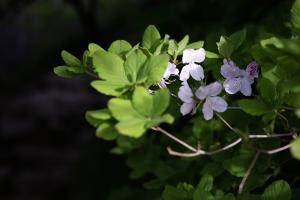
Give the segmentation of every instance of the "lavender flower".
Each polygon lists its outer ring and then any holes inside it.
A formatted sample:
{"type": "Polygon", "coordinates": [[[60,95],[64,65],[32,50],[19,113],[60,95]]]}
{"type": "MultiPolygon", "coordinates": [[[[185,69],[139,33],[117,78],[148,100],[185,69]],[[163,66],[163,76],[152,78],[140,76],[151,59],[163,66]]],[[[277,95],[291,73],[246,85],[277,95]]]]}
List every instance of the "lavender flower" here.
{"type": "Polygon", "coordinates": [[[247,96],[251,96],[252,90],[251,86],[254,81],[254,79],[258,77],[258,64],[254,61],[249,64],[248,65],[245,71],[237,67],[233,61],[229,61],[225,59],[224,58],[223,64],[221,67],[221,73],[226,80],[225,80],[223,84],[225,91],[229,94],[234,94],[238,92],[239,90],[243,95],[247,96]]]}
{"type": "Polygon", "coordinates": [[[183,51],[183,55],[182,62],[187,64],[182,69],[180,75],[180,80],[183,81],[187,81],[191,75],[193,79],[198,80],[202,80],[204,77],[204,72],[202,67],[200,64],[196,64],[203,62],[205,58],[205,50],[202,48],[201,48],[197,50],[191,49],[186,49],[183,51]]]}

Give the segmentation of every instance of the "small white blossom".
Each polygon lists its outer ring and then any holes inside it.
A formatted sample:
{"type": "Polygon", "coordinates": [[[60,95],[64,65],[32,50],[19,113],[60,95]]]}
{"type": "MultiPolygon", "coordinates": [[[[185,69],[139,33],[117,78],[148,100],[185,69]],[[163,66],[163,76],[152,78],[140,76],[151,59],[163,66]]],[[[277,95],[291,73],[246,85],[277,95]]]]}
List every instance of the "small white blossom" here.
{"type": "Polygon", "coordinates": [[[202,111],[205,119],[208,120],[212,119],[214,110],[215,111],[218,112],[223,112],[227,110],[228,105],[226,101],[222,98],[216,95],[220,94],[220,93],[222,89],[222,85],[218,82],[214,82],[206,86],[202,86],[199,88],[197,90],[195,94],[200,100],[202,100],[206,99],[204,104],[203,105],[202,111]]]}
{"type": "Polygon", "coordinates": [[[179,70],[177,69],[175,64],[169,62],[168,65],[168,66],[163,76],[163,79],[160,81],[159,81],[158,85],[162,88],[168,87],[167,86],[167,84],[170,84],[169,78],[171,77],[169,76],[178,76],[179,72],[179,70]]]}
{"type": "Polygon", "coordinates": [[[221,67],[221,73],[226,80],[225,80],[223,84],[225,91],[229,94],[234,94],[238,92],[239,90],[243,95],[248,96],[250,96],[252,92],[251,84],[255,81],[253,80],[258,77],[258,66],[256,62],[254,61],[249,64],[248,65],[245,71],[237,67],[233,61],[229,61],[225,59],[224,58],[223,64],[221,67]]]}
{"type": "Polygon", "coordinates": [[[185,115],[195,110],[196,103],[193,97],[194,96],[192,91],[187,82],[182,82],[182,86],[179,89],[178,96],[179,98],[183,103],[180,108],[180,113],[181,111],[182,115],[185,115]]]}
{"type": "Polygon", "coordinates": [[[182,69],[180,75],[180,80],[183,81],[187,81],[191,75],[193,79],[198,80],[202,80],[204,77],[204,72],[202,67],[200,64],[196,64],[203,62],[205,59],[205,50],[202,48],[201,48],[197,50],[191,49],[185,49],[183,52],[182,62],[185,64],[186,64],[182,69]]]}

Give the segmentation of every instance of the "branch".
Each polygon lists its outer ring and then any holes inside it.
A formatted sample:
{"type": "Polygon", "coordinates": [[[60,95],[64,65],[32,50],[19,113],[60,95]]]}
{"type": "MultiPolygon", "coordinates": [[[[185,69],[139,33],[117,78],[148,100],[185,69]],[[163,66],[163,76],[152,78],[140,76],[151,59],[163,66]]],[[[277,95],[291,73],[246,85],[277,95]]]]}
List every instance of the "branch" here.
{"type": "Polygon", "coordinates": [[[249,176],[250,175],[253,168],[254,167],[257,160],[259,156],[260,152],[259,151],[257,152],[256,153],[248,169],[241,182],[239,186],[238,194],[241,194],[242,193],[246,182],[249,176]]]}
{"type": "MultiPolygon", "coordinates": [[[[231,143],[219,149],[212,151],[206,151],[202,149],[199,146],[197,149],[188,144],[170,133],[159,127],[154,127],[151,129],[162,133],[173,140],[192,151],[192,153],[188,153],[180,152],[176,151],[169,147],[167,147],[167,150],[170,155],[181,157],[194,157],[202,155],[211,155],[219,153],[227,150],[234,147],[235,146],[242,142],[242,138],[240,136],[238,139],[231,143]]],[[[248,135],[249,139],[264,139],[268,138],[289,137],[296,137],[296,133],[292,132],[292,133],[279,134],[267,135],[248,135]]],[[[290,145],[286,145],[286,146],[276,149],[272,150],[257,150],[261,153],[272,154],[288,149],[290,145]]]]}

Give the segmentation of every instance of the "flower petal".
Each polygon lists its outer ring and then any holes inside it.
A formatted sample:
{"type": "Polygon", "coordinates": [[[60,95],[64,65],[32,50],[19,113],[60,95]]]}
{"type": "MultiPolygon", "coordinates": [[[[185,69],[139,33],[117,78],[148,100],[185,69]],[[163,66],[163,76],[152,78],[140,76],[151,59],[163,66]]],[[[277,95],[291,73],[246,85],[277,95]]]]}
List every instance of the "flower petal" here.
{"type": "Polygon", "coordinates": [[[206,99],[205,103],[203,105],[202,112],[204,116],[205,121],[206,120],[208,120],[212,119],[213,115],[213,109],[211,107],[211,103],[209,99],[206,99]]]}
{"type": "Polygon", "coordinates": [[[208,90],[207,87],[203,86],[201,86],[196,90],[195,95],[196,95],[198,99],[202,100],[206,98],[208,94],[208,90]]]}
{"type": "Polygon", "coordinates": [[[181,106],[180,109],[180,113],[181,111],[182,115],[185,115],[191,112],[195,107],[195,102],[193,101],[189,103],[184,102],[181,106]]]}
{"type": "Polygon", "coordinates": [[[187,65],[183,67],[180,74],[180,80],[183,81],[187,81],[189,79],[190,75],[190,67],[191,66],[187,65]]]}
{"type": "Polygon", "coordinates": [[[241,86],[240,90],[242,94],[246,96],[250,96],[252,92],[251,83],[248,79],[247,77],[244,77],[241,82],[241,86]]]}
{"type": "Polygon", "coordinates": [[[238,92],[240,90],[241,86],[241,78],[229,78],[224,81],[223,86],[225,90],[228,94],[234,94],[238,92]]]}
{"type": "Polygon", "coordinates": [[[245,76],[247,77],[251,84],[252,83],[253,83],[255,78],[258,78],[258,64],[254,61],[253,61],[247,65],[245,76]]]}
{"type": "Polygon", "coordinates": [[[227,110],[228,105],[226,101],[222,98],[217,96],[218,97],[210,97],[211,104],[211,108],[215,111],[219,112],[223,112],[227,110]]]}
{"type": "Polygon", "coordinates": [[[170,79],[168,78],[172,75],[178,75],[179,71],[176,67],[176,65],[172,63],[169,62],[168,65],[167,69],[164,74],[163,78],[168,79],[170,79]]]}
{"type": "Polygon", "coordinates": [[[244,70],[241,70],[241,69],[237,67],[233,61],[229,61],[226,59],[223,60],[223,65],[221,67],[221,73],[223,77],[228,78],[234,78],[242,75],[244,70]]]}
{"type": "Polygon", "coordinates": [[[216,96],[221,93],[222,89],[222,85],[218,82],[217,81],[215,82],[210,84],[206,86],[208,91],[208,96],[216,96]]]}
{"type": "Polygon", "coordinates": [[[190,63],[195,62],[199,63],[204,61],[205,59],[205,50],[202,48],[201,48],[197,50],[191,49],[185,49],[183,52],[182,62],[185,63],[190,63]]]}
{"type": "Polygon", "coordinates": [[[204,72],[202,66],[194,63],[190,63],[189,66],[190,64],[190,75],[191,75],[193,79],[198,80],[198,81],[204,79],[204,72]]]}
{"type": "Polygon", "coordinates": [[[182,101],[188,103],[190,103],[194,101],[193,98],[193,93],[187,82],[183,82],[183,84],[179,89],[178,96],[181,100],[182,101]]]}

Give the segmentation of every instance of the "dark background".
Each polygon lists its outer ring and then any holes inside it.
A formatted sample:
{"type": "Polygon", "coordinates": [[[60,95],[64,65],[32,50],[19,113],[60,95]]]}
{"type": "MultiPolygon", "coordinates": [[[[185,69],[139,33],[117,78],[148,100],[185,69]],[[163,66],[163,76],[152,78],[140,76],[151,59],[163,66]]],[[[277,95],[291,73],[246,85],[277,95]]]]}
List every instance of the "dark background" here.
{"type": "Polygon", "coordinates": [[[154,0],[26,0],[0,0],[0,110],[0,200],[47,200],[106,199],[114,189],[122,188],[130,185],[139,186],[138,182],[130,181],[128,177],[129,170],[126,166],[125,159],[120,156],[110,155],[109,150],[115,144],[102,141],[94,136],[94,129],[88,125],[84,118],[85,111],[104,107],[107,99],[89,87],[90,78],[82,76],[71,79],[65,79],[57,77],[53,74],[53,67],[61,64],[60,51],[64,49],[69,51],[79,57],[87,47],[88,43],[95,42],[106,48],[116,39],[124,39],[134,44],[140,41],[144,29],[150,24],[155,24],[162,34],[168,33],[173,38],[180,39],[186,34],[190,34],[192,41],[207,39],[216,41],[221,33],[229,33],[242,28],[247,24],[256,24],[265,23],[270,20],[278,22],[270,24],[269,28],[273,31],[279,30],[288,15],[292,0],[187,0],[170,1],[154,0]]]}

